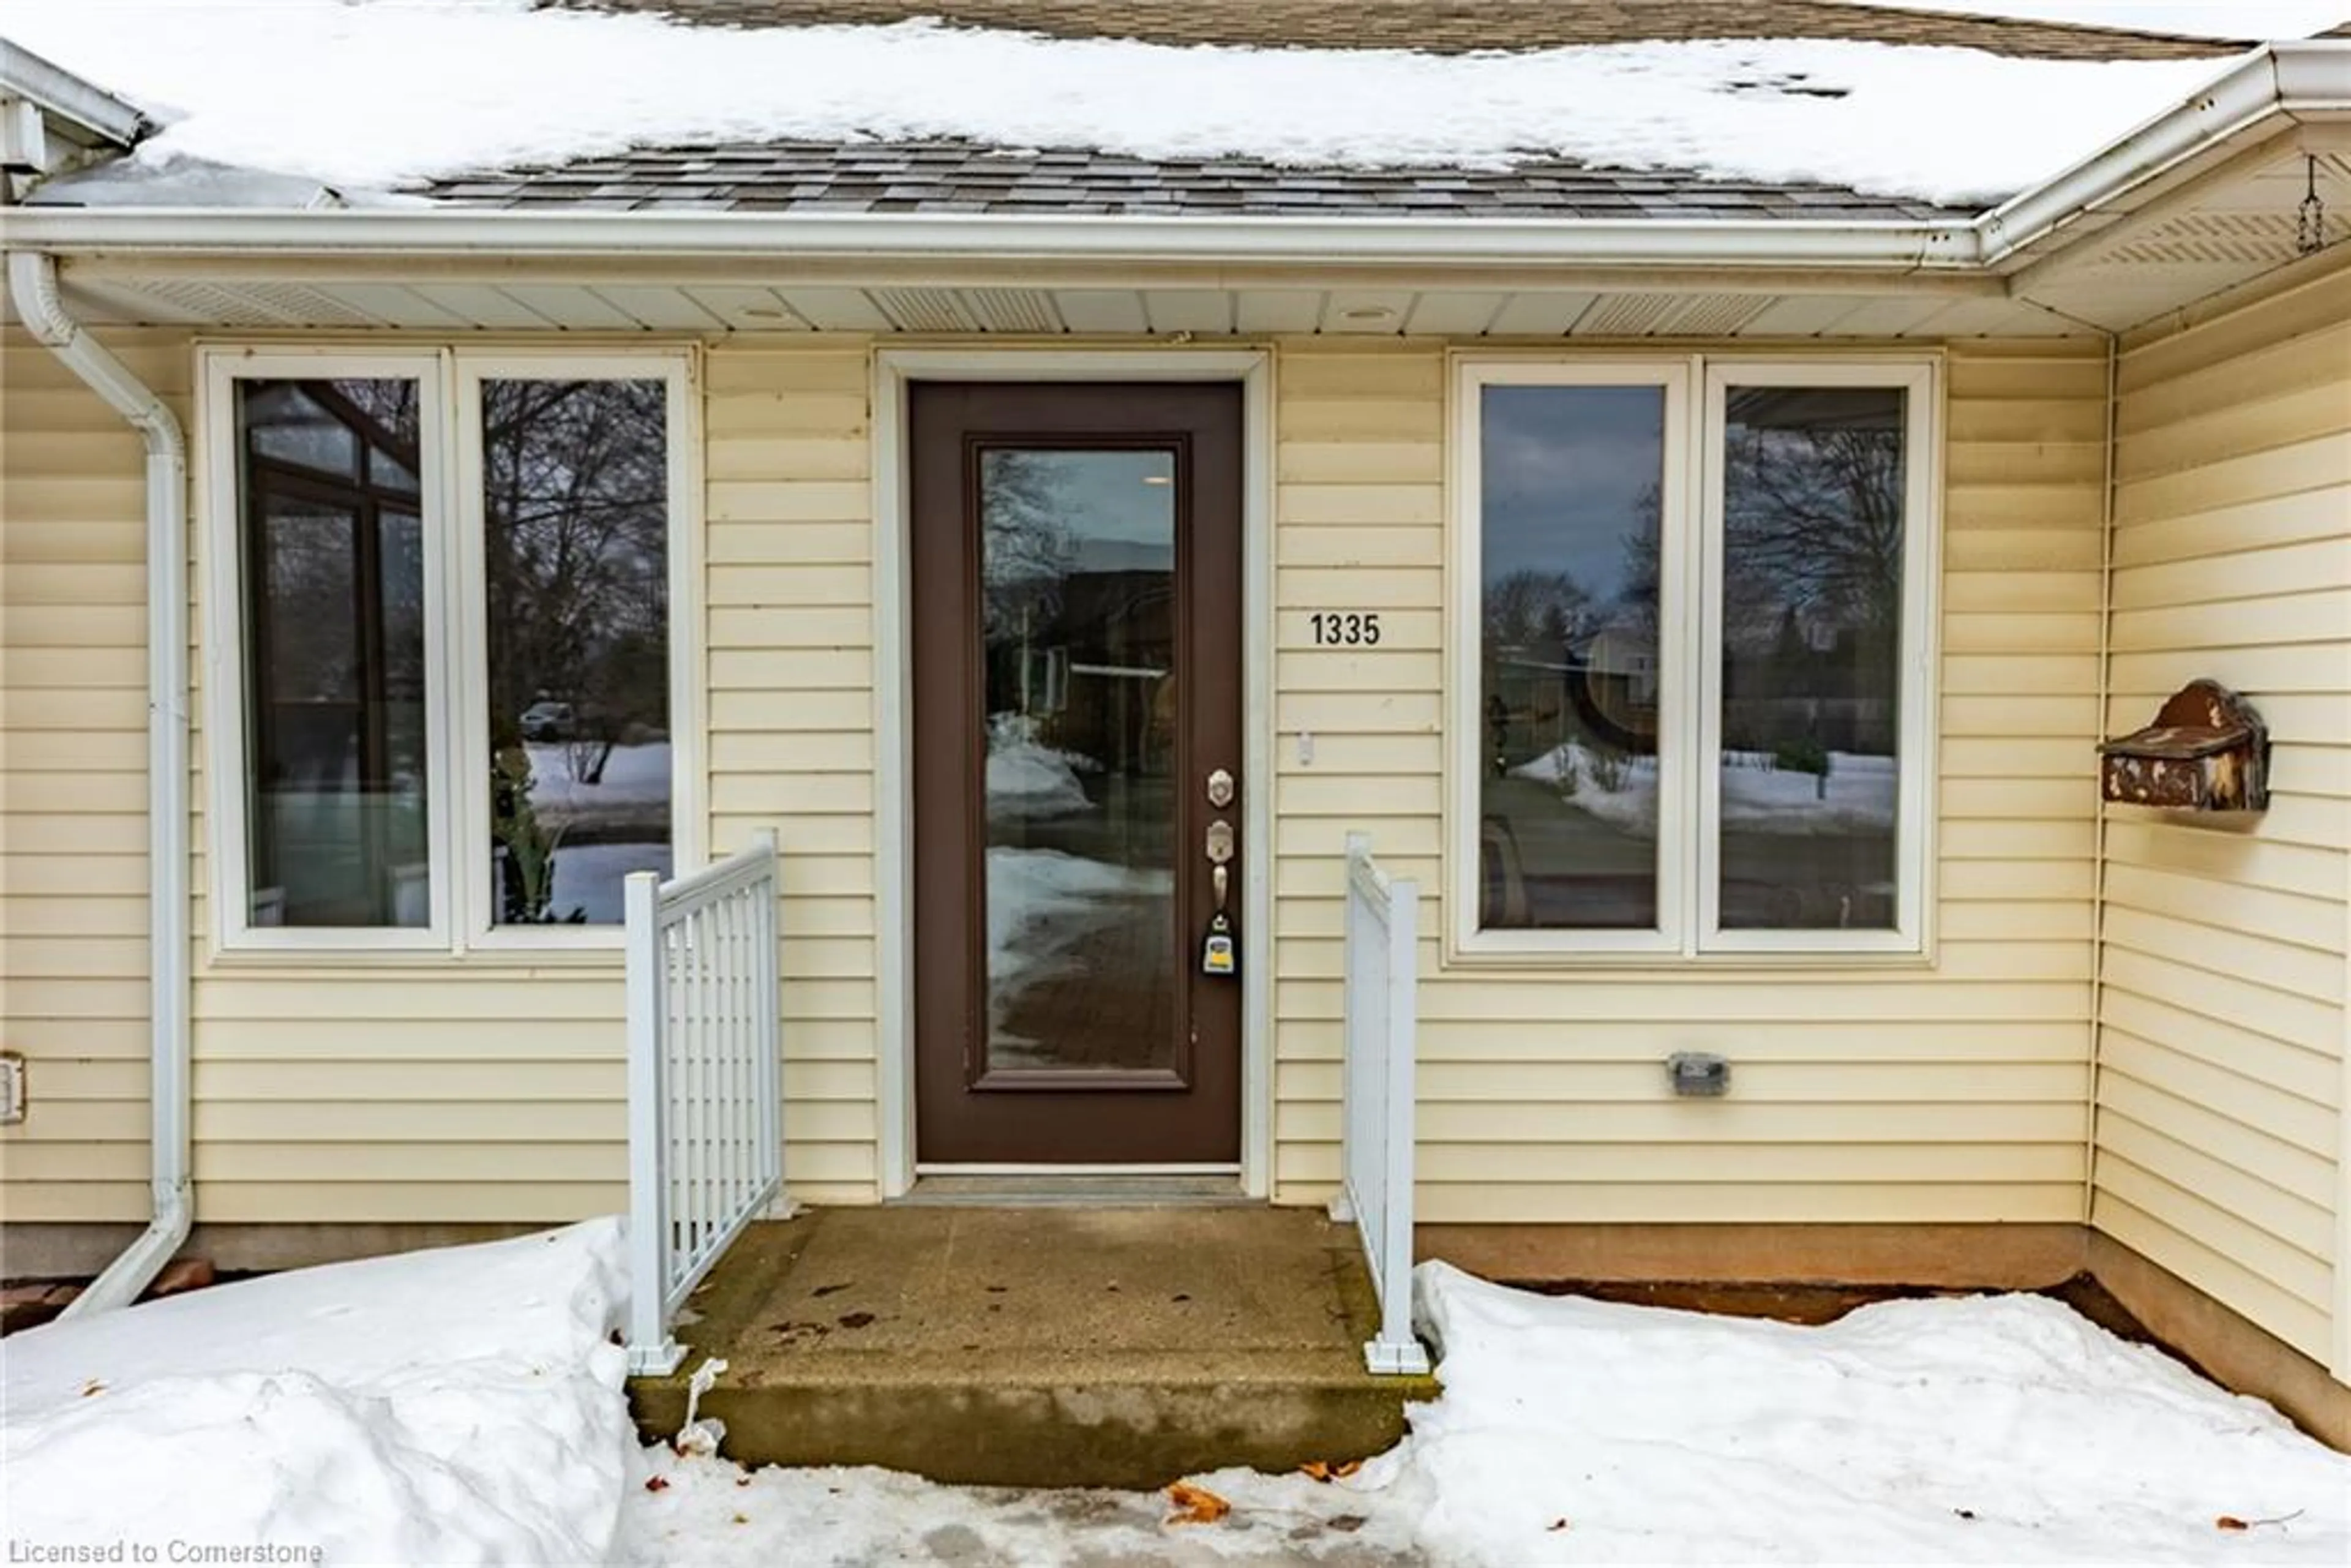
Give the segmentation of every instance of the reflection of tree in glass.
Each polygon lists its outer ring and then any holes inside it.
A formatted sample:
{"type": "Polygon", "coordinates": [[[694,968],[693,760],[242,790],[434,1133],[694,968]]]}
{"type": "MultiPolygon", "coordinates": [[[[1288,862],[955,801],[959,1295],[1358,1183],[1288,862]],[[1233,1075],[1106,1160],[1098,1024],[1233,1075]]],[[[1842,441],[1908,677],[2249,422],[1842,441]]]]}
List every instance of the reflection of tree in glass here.
{"type": "Polygon", "coordinates": [[[1725,605],[1728,639],[1768,647],[1779,641],[1792,618],[1856,637],[1856,663],[1866,668],[1891,655],[1898,636],[1904,534],[1904,460],[1899,393],[1884,390],[1753,389],[1731,394],[1725,452],[1725,584],[1740,588],[1725,605]]]}
{"type": "Polygon", "coordinates": [[[983,458],[982,514],[983,542],[981,570],[985,638],[992,642],[1016,633],[1024,621],[1042,621],[1057,612],[1062,578],[1068,570],[1075,541],[1065,521],[1064,473],[1056,454],[1012,449],[987,451],[983,458]]]}
{"type": "Polygon", "coordinates": [[[495,836],[506,852],[502,919],[523,922],[550,919],[551,857],[562,827],[543,825],[530,800],[533,776],[524,741],[562,742],[571,779],[597,785],[616,746],[664,739],[667,727],[666,384],[659,380],[577,381],[486,381],[481,392],[484,528],[495,836]]]}
{"type": "Polygon", "coordinates": [[[583,749],[578,779],[595,782],[611,747],[634,728],[661,730],[666,724],[666,388],[658,381],[538,382],[494,381],[483,386],[485,538],[494,742],[512,744],[526,709],[541,701],[569,704],[569,716],[542,737],[578,741],[583,749]]]}
{"type": "Polygon", "coordinates": [[[1578,631],[1590,596],[1569,572],[1520,569],[1488,582],[1484,594],[1484,634],[1488,647],[1497,652],[1508,649],[1554,661],[1563,659],[1578,631]]]}

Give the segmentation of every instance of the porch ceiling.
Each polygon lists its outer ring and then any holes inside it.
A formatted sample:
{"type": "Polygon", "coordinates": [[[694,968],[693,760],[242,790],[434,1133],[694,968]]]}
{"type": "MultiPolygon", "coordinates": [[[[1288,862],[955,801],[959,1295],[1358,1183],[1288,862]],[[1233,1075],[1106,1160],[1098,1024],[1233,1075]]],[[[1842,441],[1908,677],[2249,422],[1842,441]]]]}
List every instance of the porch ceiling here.
{"type": "Polygon", "coordinates": [[[1409,285],[1218,287],[1206,280],[1165,287],[770,281],[737,274],[703,282],[637,276],[518,277],[505,270],[455,277],[249,276],[221,267],[153,273],[83,264],[67,266],[61,279],[69,308],[92,325],[180,325],[207,329],[451,330],[698,333],[840,331],[922,335],[1243,337],[1280,334],[1618,340],[1649,338],[1924,338],[2064,334],[2085,329],[2037,305],[2003,297],[1996,281],[1945,277],[1871,287],[1829,276],[1706,286],[1604,276],[1534,287],[1437,287],[1409,285]]]}

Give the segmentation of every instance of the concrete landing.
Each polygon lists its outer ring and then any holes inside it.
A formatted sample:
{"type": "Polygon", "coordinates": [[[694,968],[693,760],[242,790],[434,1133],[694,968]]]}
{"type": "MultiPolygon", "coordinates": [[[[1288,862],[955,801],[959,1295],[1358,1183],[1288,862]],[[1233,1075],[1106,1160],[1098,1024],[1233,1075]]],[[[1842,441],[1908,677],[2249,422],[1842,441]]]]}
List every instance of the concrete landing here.
{"type": "Polygon", "coordinates": [[[1433,1378],[1370,1377],[1360,1347],[1375,1332],[1376,1302],[1353,1234],[1312,1210],[1253,1207],[890,1207],[830,1209],[750,1228],[697,1291],[677,1333],[689,1353],[676,1375],[632,1381],[632,1406],[648,1438],[674,1434],[684,1416],[685,1375],[713,1354],[731,1364],[702,1408],[726,1422],[726,1453],[743,1463],[881,1465],[956,1483],[1153,1488],[1183,1474],[1236,1464],[1270,1469],[1372,1454],[1402,1436],[1405,1401],[1435,1397],[1433,1378]]]}

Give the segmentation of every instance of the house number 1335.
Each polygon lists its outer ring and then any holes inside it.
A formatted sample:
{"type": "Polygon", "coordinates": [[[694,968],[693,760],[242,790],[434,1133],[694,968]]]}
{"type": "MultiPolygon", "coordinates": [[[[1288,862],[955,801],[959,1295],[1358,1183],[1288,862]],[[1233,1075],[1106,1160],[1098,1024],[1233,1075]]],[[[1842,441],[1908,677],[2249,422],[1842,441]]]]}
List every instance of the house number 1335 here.
{"type": "Polygon", "coordinates": [[[1381,640],[1380,620],[1377,612],[1316,612],[1310,615],[1312,642],[1321,645],[1377,645],[1381,640]]]}

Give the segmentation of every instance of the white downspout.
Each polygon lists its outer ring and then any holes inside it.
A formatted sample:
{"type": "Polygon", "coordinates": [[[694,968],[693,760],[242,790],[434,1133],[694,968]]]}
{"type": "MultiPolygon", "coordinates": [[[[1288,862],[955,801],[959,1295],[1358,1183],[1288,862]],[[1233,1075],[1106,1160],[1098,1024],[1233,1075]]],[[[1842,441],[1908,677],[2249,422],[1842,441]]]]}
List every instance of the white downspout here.
{"type": "Polygon", "coordinates": [[[153,1217],[146,1230],[64,1312],[65,1318],[131,1303],[184,1241],[193,1220],[190,1175],[188,669],[186,527],[187,457],[182,424],[165,403],[68,314],[58,293],[54,260],[43,253],[14,252],[7,256],[7,281],[16,311],[29,331],[80,379],[139,430],[145,443],[149,763],[152,1177],[153,1217]]]}

